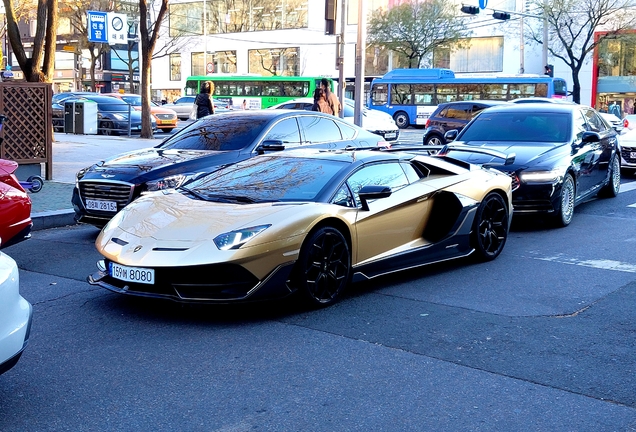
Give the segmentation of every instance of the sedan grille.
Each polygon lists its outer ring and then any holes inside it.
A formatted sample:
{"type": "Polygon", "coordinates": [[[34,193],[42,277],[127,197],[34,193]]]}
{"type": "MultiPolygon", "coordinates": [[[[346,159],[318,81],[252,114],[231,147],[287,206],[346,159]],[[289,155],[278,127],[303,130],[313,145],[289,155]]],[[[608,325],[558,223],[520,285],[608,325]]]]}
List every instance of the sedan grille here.
{"type": "Polygon", "coordinates": [[[107,182],[81,181],[79,184],[79,192],[83,202],[86,203],[86,200],[94,200],[115,201],[119,210],[132,201],[133,195],[134,185],[128,183],[118,182],[107,182]]]}
{"type": "Polygon", "coordinates": [[[634,148],[626,147],[622,147],[621,152],[621,154],[624,160],[631,163],[636,163],[636,158],[632,158],[632,154],[633,154],[635,150],[634,148]]]}
{"type": "Polygon", "coordinates": [[[164,120],[169,120],[176,119],[176,115],[175,115],[167,113],[163,114],[155,114],[155,116],[157,119],[164,120]]]}

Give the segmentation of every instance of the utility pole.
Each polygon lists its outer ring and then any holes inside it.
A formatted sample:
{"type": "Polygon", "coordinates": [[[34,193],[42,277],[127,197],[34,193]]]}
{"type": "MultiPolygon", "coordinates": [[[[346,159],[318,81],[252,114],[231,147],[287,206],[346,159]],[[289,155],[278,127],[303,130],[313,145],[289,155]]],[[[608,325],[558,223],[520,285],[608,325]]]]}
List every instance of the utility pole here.
{"type": "MultiPolygon", "coordinates": [[[[346,23],[347,0],[341,0],[340,15],[341,13],[341,23],[340,34],[337,46],[338,54],[339,82],[338,97],[342,105],[344,106],[346,83],[345,75],[344,71],[345,45],[346,23]]],[[[339,114],[340,118],[344,118],[344,109],[342,109],[339,114]]]]}
{"type": "Polygon", "coordinates": [[[358,0],[358,13],[357,32],[355,78],[355,99],[354,120],[354,124],[361,127],[362,125],[362,118],[364,99],[364,72],[365,64],[366,42],[366,0],[358,0]]]}

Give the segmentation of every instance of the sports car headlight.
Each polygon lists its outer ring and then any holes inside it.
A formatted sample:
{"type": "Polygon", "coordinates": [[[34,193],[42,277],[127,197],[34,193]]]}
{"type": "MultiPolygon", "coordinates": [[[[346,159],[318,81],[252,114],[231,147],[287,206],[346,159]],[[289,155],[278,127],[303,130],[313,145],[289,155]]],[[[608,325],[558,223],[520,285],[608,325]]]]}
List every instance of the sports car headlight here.
{"type": "Polygon", "coordinates": [[[251,239],[272,225],[269,224],[267,225],[263,225],[237,230],[222,234],[213,239],[218,249],[223,250],[238,249],[251,239]]]}
{"type": "Polygon", "coordinates": [[[167,189],[176,188],[184,184],[188,180],[192,177],[191,175],[178,174],[176,175],[170,176],[157,180],[146,182],[147,188],[149,192],[167,189]]]}
{"type": "Polygon", "coordinates": [[[120,121],[123,121],[128,119],[128,117],[127,115],[115,113],[113,116],[114,118],[120,121]]]}
{"type": "Polygon", "coordinates": [[[561,169],[554,169],[549,171],[527,171],[521,172],[519,176],[521,181],[527,183],[554,183],[558,181],[563,177],[564,171],[561,169]]]}

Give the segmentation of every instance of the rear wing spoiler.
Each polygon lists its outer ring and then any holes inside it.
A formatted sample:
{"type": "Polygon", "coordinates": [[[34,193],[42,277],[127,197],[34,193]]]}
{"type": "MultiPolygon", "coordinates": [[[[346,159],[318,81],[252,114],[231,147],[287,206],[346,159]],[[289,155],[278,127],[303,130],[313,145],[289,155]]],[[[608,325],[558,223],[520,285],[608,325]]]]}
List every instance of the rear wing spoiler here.
{"type": "MultiPolygon", "coordinates": [[[[457,160],[447,155],[451,152],[461,152],[488,155],[503,161],[500,163],[492,163],[480,164],[481,166],[488,167],[506,166],[513,164],[516,158],[516,154],[514,153],[507,154],[496,150],[484,148],[479,148],[463,145],[446,145],[406,146],[400,147],[400,145],[382,149],[382,151],[401,151],[420,154],[437,157],[442,157],[457,160]]],[[[462,163],[466,161],[458,161],[462,163]]]]}

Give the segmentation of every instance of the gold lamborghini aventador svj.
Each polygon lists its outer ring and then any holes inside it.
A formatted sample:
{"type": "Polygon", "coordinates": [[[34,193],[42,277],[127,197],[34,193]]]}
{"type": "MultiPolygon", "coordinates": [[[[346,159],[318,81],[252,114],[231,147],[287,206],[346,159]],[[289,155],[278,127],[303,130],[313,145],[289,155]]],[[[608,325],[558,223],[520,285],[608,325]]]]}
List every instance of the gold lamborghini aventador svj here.
{"type": "MultiPolygon", "coordinates": [[[[96,241],[96,246],[105,259],[97,263],[99,271],[89,277],[89,282],[122,294],[165,298],[182,302],[234,302],[285,296],[297,292],[314,305],[328,305],[335,301],[349,283],[396,271],[474,254],[480,260],[492,260],[500,254],[505,244],[511,220],[511,179],[492,165],[472,165],[440,154],[433,156],[421,150],[294,150],[256,157],[221,169],[192,181],[175,190],[155,192],[142,197],[123,209],[106,225],[96,241]]],[[[473,149],[501,158],[501,165],[510,163],[515,157],[481,149],[473,149]]]]}

